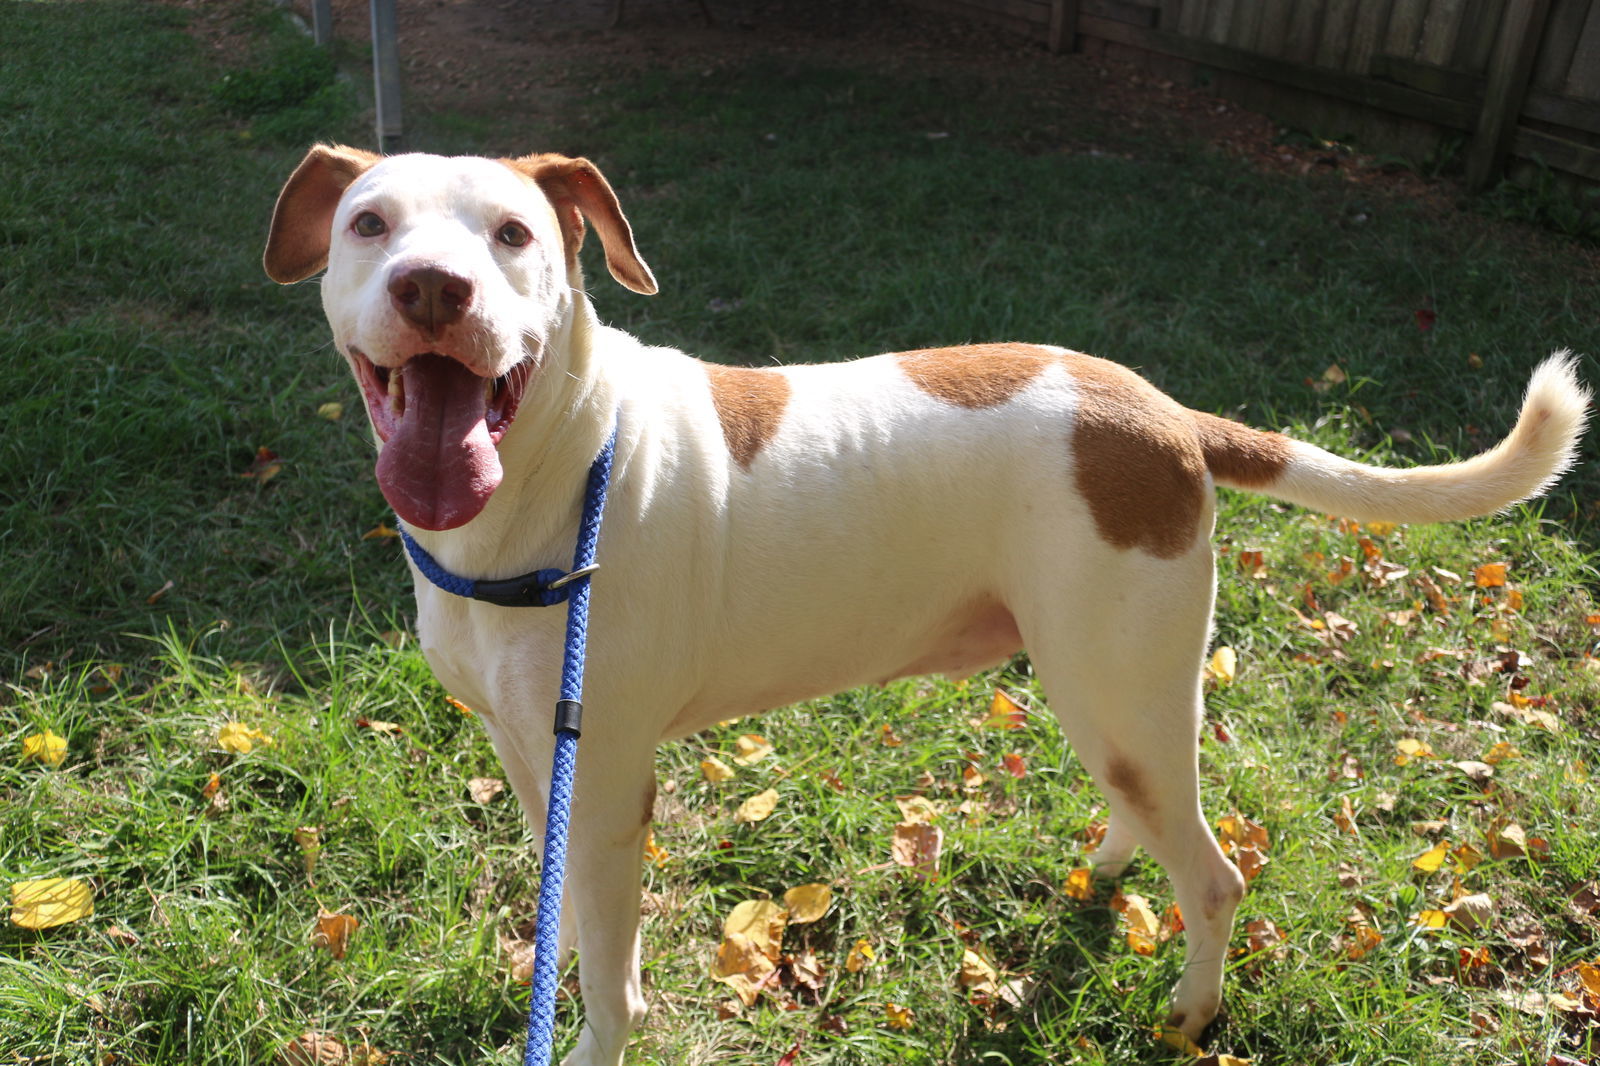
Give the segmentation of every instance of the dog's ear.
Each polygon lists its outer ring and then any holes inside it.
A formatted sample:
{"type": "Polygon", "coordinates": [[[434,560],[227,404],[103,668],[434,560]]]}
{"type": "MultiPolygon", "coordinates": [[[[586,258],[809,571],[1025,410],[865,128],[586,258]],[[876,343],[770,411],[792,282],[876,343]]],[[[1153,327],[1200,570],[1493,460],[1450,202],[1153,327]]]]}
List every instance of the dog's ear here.
{"type": "Polygon", "coordinates": [[[588,220],[600,237],[609,271],[618,282],[633,291],[647,295],[656,294],[658,287],[651,271],[637,251],[631,229],[609,184],[594,164],[583,158],[572,158],[554,154],[541,154],[506,161],[516,170],[538,184],[555,209],[562,231],[569,263],[575,263],[584,237],[584,219],[588,220]]]}
{"type": "Polygon", "coordinates": [[[269,278],[284,284],[301,281],[327,266],[333,215],[342,193],[354,180],[383,157],[363,150],[341,146],[317,145],[311,149],[285,184],[276,203],[264,256],[264,266],[269,278]]]}

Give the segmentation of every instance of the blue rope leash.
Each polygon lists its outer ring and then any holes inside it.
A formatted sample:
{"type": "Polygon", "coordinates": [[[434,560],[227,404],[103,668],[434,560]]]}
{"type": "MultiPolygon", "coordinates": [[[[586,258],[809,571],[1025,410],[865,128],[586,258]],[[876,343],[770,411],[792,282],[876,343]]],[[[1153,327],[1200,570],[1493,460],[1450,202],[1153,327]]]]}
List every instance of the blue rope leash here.
{"type": "Polygon", "coordinates": [[[506,580],[472,580],[449,573],[401,527],[401,538],[417,569],[435,585],[456,595],[505,606],[546,606],[566,600],[567,614],[562,673],[554,723],[555,743],[547,814],[535,939],[535,955],[523,1066],[549,1066],[554,1042],[555,1002],[558,980],[557,961],[562,890],[565,872],[578,738],[581,732],[582,688],[586,651],[590,587],[602,514],[614,456],[615,428],[589,470],[572,570],[544,569],[506,580]]]}

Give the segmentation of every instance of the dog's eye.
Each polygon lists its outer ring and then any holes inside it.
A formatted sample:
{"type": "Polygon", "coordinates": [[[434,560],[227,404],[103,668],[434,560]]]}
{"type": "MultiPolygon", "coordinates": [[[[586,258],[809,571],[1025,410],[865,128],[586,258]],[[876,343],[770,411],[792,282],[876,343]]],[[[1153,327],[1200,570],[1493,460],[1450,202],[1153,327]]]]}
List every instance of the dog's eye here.
{"type": "Polygon", "coordinates": [[[378,237],[387,231],[387,227],[382,218],[371,212],[361,212],[353,221],[352,228],[357,235],[366,238],[378,237]]]}
{"type": "Polygon", "coordinates": [[[521,247],[527,244],[531,236],[527,228],[518,222],[506,222],[496,233],[496,239],[501,243],[511,247],[521,247]]]}

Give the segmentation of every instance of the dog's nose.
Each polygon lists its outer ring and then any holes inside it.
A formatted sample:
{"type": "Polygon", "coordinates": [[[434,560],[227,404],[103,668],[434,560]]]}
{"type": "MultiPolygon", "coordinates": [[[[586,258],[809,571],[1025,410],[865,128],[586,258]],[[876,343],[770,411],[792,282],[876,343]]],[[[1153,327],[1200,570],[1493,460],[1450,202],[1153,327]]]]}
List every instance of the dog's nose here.
{"type": "Polygon", "coordinates": [[[437,334],[439,330],[460,320],[473,295],[473,283],[468,279],[436,266],[419,266],[397,271],[390,279],[388,290],[395,306],[406,319],[431,334],[437,334]]]}

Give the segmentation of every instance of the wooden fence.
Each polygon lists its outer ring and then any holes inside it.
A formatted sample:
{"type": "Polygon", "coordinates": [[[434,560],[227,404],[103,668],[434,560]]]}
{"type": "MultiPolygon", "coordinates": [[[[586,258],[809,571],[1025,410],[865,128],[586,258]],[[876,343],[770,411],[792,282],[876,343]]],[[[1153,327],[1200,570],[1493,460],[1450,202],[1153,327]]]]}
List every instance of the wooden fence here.
{"type": "Polygon", "coordinates": [[[1388,150],[1424,157],[1444,139],[1465,136],[1467,180],[1476,188],[1496,180],[1509,160],[1529,161],[1600,183],[1600,0],[919,0],[921,4],[999,22],[1046,41],[1054,51],[1091,50],[1174,62],[1211,71],[1217,91],[1277,117],[1330,134],[1353,132],[1343,122],[1388,150]]]}

